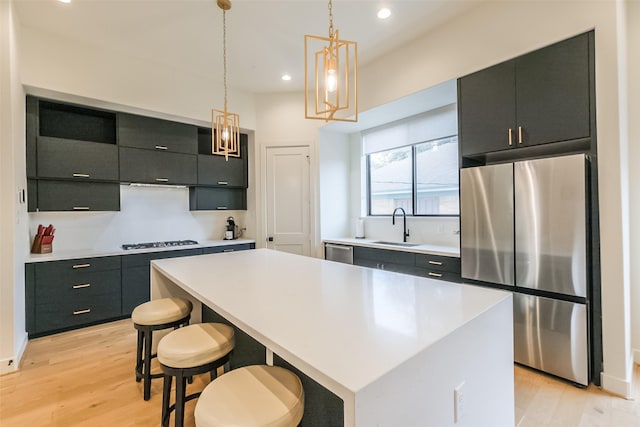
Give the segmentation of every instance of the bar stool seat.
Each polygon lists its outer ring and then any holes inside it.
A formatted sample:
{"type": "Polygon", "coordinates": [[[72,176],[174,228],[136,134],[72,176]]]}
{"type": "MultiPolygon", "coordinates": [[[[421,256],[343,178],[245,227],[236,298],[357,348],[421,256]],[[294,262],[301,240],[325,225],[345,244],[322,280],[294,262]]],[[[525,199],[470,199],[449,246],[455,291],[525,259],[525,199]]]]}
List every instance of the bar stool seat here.
{"type": "Polygon", "coordinates": [[[131,315],[134,327],[137,331],[137,354],[135,371],[136,375],[136,382],[143,381],[143,396],[145,401],[150,399],[151,382],[152,378],[160,378],[163,374],[151,374],[151,360],[157,356],[152,354],[153,340],[153,331],[160,330],[188,325],[192,309],[192,304],[190,300],[179,298],[163,298],[146,302],[135,307],[131,315]]]}
{"type": "Polygon", "coordinates": [[[200,396],[200,392],[186,396],[186,382],[189,377],[209,372],[212,380],[216,378],[218,368],[227,365],[229,356],[235,345],[234,329],[230,326],[219,323],[204,323],[200,324],[193,324],[173,331],[161,339],[158,345],[158,358],[164,375],[162,413],[161,426],[168,426],[170,413],[175,410],[175,427],[182,427],[184,419],[184,406],[186,402],[200,396]],[[170,406],[171,386],[173,377],[176,377],[175,404],[170,406]]]}
{"type": "Polygon", "coordinates": [[[226,426],[245,427],[295,427],[300,423],[304,410],[304,391],[299,377],[288,370],[277,366],[253,365],[236,369],[223,375],[212,382],[203,390],[195,408],[195,419],[197,427],[222,427],[226,426]]]}

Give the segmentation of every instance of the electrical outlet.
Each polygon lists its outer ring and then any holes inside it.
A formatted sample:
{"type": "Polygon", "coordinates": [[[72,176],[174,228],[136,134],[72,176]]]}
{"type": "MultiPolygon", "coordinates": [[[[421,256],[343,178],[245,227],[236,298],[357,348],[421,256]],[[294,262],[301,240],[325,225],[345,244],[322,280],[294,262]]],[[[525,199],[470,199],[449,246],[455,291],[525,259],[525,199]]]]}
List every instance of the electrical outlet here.
{"type": "Polygon", "coordinates": [[[465,383],[461,382],[454,390],[454,423],[458,423],[464,416],[466,407],[466,399],[463,388],[465,383]]]}

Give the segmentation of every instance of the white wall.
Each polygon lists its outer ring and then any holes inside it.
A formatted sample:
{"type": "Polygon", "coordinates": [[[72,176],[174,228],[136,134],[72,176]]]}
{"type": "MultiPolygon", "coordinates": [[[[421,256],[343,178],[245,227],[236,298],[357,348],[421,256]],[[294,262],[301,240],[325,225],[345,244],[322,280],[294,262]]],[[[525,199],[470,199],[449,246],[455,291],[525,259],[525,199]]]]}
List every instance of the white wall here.
{"type": "Polygon", "coordinates": [[[640,80],[636,77],[640,75],[640,15],[640,2],[627,0],[627,21],[626,28],[628,32],[627,56],[628,64],[628,97],[629,139],[629,150],[627,159],[629,163],[629,182],[630,216],[631,220],[630,227],[631,307],[632,347],[635,351],[634,356],[635,363],[640,364],[640,261],[640,219],[640,185],[640,170],[637,166],[637,161],[640,157],[640,105],[640,80]]]}
{"type": "Polygon", "coordinates": [[[10,2],[0,2],[0,149],[2,153],[0,157],[0,198],[2,205],[0,212],[0,300],[2,304],[0,311],[0,374],[15,370],[26,345],[24,301],[24,257],[28,251],[26,203],[19,203],[18,194],[26,185],[24,138],[24,97],[20,81],[18,55],[19,28],[17,27],[13,7],[10,2]]]}
{"type": "MultiPolygon", "coordinates": [[[[38,224],[53,224],[56,229],[56,235],[53,246],[54,250],[58,252],[80,250],[110,251],[119,249],[122,244],[189,239],[201,242],[207,240],[219,240],[223,238],[227,217],[233,216],[238,226],[245,227],[245,211],[239,211],[189,211],[189,188],[145,187],[121,185],[121,210],[117,212],[42,212],[29,214],[30,230],[31,239],[35,235],[38,224]]],[[[248,229],[244,237],[255,231],[248,229]]]]}
{"type": "MultiPolygon", "coordinates": [[[[29,87],[30,91],[51,90],[65,94],[81,96],[102,103],[131,107],[133,113],[138,109],[155,113],[162,118],[162,113],[178,117],[194,119],[210,124],[212,108],[220,108],[223,104],[223,95],[218,82],[213,79],[204,79],[198,74],[186,75],[173,69],[134,57],[125,56],[120,53],[101,49],[42,32],[34,28],[23,27],[20,48],[22,82],[29,87]]],[[[229,110],[240,115],[242,128],[255,129],[255,112],[253,96],[229,88],[229,110]]]]}
{"type": "Polygon", "coordinates": [[[320,129],[319,135],[320,139],[319,146],[319,187],[320,221],[321,239],[335,237],[341,237],[350,235],[354,224],[350,224],[349,201],[351,196],[349,183],[350,175],[349,169],[350,159],[349,139],[348,135],[328,131],[320,129]]]}

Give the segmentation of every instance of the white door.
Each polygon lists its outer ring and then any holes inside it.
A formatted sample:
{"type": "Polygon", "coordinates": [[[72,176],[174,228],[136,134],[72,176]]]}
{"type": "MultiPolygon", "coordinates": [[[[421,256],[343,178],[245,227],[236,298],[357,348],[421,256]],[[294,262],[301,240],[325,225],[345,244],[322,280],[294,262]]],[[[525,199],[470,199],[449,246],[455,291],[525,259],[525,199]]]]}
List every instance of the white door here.
{"type": "Polygon", "coordinates": [[[270,147],[266,149],[267,221],[267,247],[271,249],[308,256],[310,255],[310,176],[309,147],[270,147]]]}

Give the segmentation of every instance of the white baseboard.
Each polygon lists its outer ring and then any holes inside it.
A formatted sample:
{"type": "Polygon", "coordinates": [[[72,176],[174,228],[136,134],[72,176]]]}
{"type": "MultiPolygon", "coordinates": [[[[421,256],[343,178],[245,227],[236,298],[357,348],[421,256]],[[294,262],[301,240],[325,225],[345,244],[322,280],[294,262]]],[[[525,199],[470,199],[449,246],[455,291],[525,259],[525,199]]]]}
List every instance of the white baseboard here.
{"type": "Polygon", "coordinates": [[[20,363],[28,342],[28,334],[25,332],[15,355],[10,358],[0,359],[0,375],[2,375],[17,371],[19,367],[20,363]]]}
{"type": "Polygon", "coordinates": [[[628,399],[632,398],[632,381],[629,381],[611,376],[601,372],[601,384],[603,389],[609,392],[620,396],[624,398],[628,399]]]}

